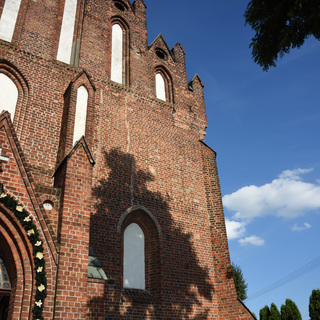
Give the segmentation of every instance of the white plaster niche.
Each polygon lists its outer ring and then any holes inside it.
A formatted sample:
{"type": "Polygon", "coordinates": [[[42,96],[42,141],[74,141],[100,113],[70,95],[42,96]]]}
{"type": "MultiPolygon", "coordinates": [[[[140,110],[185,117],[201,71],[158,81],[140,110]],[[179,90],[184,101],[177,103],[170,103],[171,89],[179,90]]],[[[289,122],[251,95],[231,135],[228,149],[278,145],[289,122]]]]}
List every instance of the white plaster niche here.
{"type": "Polygon", "coordinates": [[[111,67],[111,80],[121,84],[123,83],[123,75],[122,77],[123,69],[123,31],[120,25],[115,23],[112,27],[112,46],[111,67]]]}
{"type": "Polygon", "coordinates": [[[166,97],[165,82],[163,77],[160,73],[156,73],[156,77],[155,75],[156,81],[156,97],[161,100],[166,101],[166,97]]]}
{"type": "Polygon", "coordinates": [[[0,38],[11,43],[13,35],[17,19],[20,6],[21,2],[21,0],[7,0],[5,1],[0,21],[0,38]]]}
{"type": "Polygon", "coordinates": [[[76,14],[77,6],[77,0],[65,0],[64,12],[62,22],[60,37],[57,58],[57,60],[61,61],[65,63],[70,64],[72,49],[74,30],[76,14]]]}
{"type": "Polygon", "coordinates": [[[16,86],[12,80],[9,77],[2,73],[0,73],[0,108],[1,112],[4,110],[9,111],[11,115],[11,119],[13,120],[15,112],[17,102],[18,98],[18,90],[16,86]]]}
{"type": "Polygon", "coordinates": [[[78,88],[77,92],[76,111],[75,118],[74,131],[73,140],[73,144],[77,141],[83,136],[85,135],[86,122],[87,114],[88,96],[88,92],[86,88],[83,85],[78,88]]]}
{"type": "Polygon", "coordinates": [[[133,223],[128,225],[124,232],[124,241],[123,282],[123,287],[126,288],[141,289],[145,289],[145,244],[144,233],[137,223],[133,223]]]}

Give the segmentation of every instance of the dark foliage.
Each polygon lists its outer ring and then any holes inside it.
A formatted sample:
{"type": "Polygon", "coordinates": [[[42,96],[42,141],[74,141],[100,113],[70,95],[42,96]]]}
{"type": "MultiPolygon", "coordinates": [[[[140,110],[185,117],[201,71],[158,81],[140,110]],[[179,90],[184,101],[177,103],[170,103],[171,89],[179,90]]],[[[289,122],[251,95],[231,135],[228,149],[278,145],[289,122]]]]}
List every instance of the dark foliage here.
{"type": "Polygon", "coordinates": [[[235,284],[237,294],[239,299],[243,301],[247,298],[247,286],[248,286],[244,277],[241,269],[240,266],[236,265],[237,264],[232,263],[232,272],[235,284]]]}
{"type": "Polygon", "coordinates": [[[268,306],[266,304],[266,306],[261,309],[260,308],[259,316],[259,320],[269,320],[270,314],[270,310],[268,306]]]}
{"type": "Polygon", "coordinates": [[[301,47],[306,39],[312,35],[318,40],[320,40],[320,7],[319,0],[270,0],[266,1],[260,0],[251,0],[248,5],[244,15],[246,23],[250,25],[255,32],[255,34],[250,45],[252,49],[252,56],[255,62],[258,64],[266,71],[272,66],[276,66],[276,62],[278,58],[289,52],[291,48],[301,47]]]}
{"type": "Polygon", "coordinates": [[[292,300],[288,299],[286,299],[285,304],[281,306],[281,320],[302,320],[302,317],[300,312],[297,306],[292,300]]]}
{"type": "Polygon", "coordinates": [[[270,309],[270,315],[268,319],[269,320],[281,320],[281,315],[277,307],[274,303],[272,303],[270,309]]]}
{"type": "Polygon", "coordinates": [[[317,290],[313,290],[309,301],[309,315],[311,320],[320,320],[320,291],[318,288],[317,290]]]}

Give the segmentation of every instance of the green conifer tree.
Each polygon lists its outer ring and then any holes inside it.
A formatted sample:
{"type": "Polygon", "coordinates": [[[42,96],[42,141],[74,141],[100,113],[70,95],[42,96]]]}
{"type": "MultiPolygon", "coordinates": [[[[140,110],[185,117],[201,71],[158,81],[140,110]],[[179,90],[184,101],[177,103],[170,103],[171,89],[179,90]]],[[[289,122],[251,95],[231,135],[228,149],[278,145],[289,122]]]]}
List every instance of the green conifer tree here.
{"type": "Polygon", "coordinates": [[[317,290],[313,290],[311,296],[310,295],[309,308],[309,315],[311,320],[320,320],[320,291],[318,288],[317,290]]]}
{"type": "Polygon", "coordinates": [[[270,309],[270,315],[268,319],[269,320],[281,320],[281,315],[277,307],[274,303],[272,303],[270,309]]]}
{"type": "Polygon", "coordinates": [[[270,314],[270,310],[268,306],[266,304],[266,306],[261,309],[260,308],[259,316],[259,320],[269,320],[270,314]]]}
{"type": "Polygon", "coordinates": [[[237,295],[240,300],[243,301],[247,298],[247,286],[248,286],[244,277],[241,269],[240,266],[237,265],[232,262],[231,268],[232,266],[232,272],[235,284],[237,295]]]}
{"type": "Polygon", "coordinates": [[[302,320],[302,317],[300,312],[297,306],[292,300],[288,299],[286,299],[285,304],[284,303],[281,307],[281,320],[302,320]]]}

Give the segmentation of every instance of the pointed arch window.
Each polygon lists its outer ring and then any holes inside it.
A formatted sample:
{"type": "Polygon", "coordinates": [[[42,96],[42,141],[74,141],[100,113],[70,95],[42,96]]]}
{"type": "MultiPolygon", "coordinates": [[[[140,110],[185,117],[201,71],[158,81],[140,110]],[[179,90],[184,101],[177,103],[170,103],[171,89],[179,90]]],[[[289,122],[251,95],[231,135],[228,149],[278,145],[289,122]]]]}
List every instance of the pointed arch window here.
{"type": "Polygon", "coordinates": [[[75,26],[77,7],[77,0],[65,0],[65,3],[63,16],[60,35],[58,51],[57,56],[57,60],[61,61],[65,63],[70,64],[73,44],[73,38],[75,26]]]}
{"type": "Polygon", "coordinates": [[[85,135],[86,123],[87,116],[88,96],[88,92],[84,85],[81,85],[77,90],[76,112],[75,117],[74,131],[73,140],[73,144],[83,136],[85,135]]]}
{"type": "Polygon", "coordinates": [[[158,66],[155,70],[155,87],[156,97],[157,99],[173,103],[173,98],[172,81],[170,75],[164,67],[160,66],[158,66]]]}
{"type": "Polygon", "coordinates": [[[65,156],[75,144],[78,141],[84,136],[89,146],[93,145],[93,135],[95,131],[95,117],[94,102],[95,88],[88,75],[83,69],[69,85],[64,94],[64,106],[61,121],[60,139],[57,157],[57,166],[62,161],[65,156]]]}
{"type": "Polygon", "coordinates": [[[120,24],[116,23],[112,25],[112,43],[111,64],[111,80],[121,84],[123,84],[123,72],[124,68],[123,64],[124,64],[123,60],[124,42],[124,31],[120,24]]]}
{"type": "Polygon", "coordinates": [[[166,90],[165,81],[160,72],[156,73],[156,97],[161,100],[166,101],[166,90]]]}
{"type": "Polygon", "coordinates": [[[141,229],[139,225],[135,223],[130,223],[126,228],[124,232],[124,243],[123,266],[123,288],[140,289],[145,289],[145,238],[143,230],[141,229]]]}
{"type": "Polygon", "coordinates": [[[6,0],[4,4],[4,5],[0,20],[0,38],[11,43],[14,32],[17,20],[21,2],[21,0],[6,0]]]}
{"type": "Polygon", "coordinates": [[[11,119],[13,120],[18,99],[18,89],[14,82],[6,75],[4,73],[0,73],[0,101],[1,111],[5,110],[9,111],[11,115],[11,119]]]}

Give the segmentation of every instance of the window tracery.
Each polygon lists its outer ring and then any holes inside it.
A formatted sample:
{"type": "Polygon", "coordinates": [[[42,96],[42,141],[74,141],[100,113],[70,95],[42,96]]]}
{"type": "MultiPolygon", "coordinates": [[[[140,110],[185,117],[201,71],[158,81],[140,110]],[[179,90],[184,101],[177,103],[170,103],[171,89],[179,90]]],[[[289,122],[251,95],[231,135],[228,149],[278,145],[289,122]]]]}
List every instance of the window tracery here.
{"type": "Polygon", "coordinates": [[[0,289],[11,289],[11,285],[7,270],[5,265],[2,259],[0,257],[0,289]]]}

